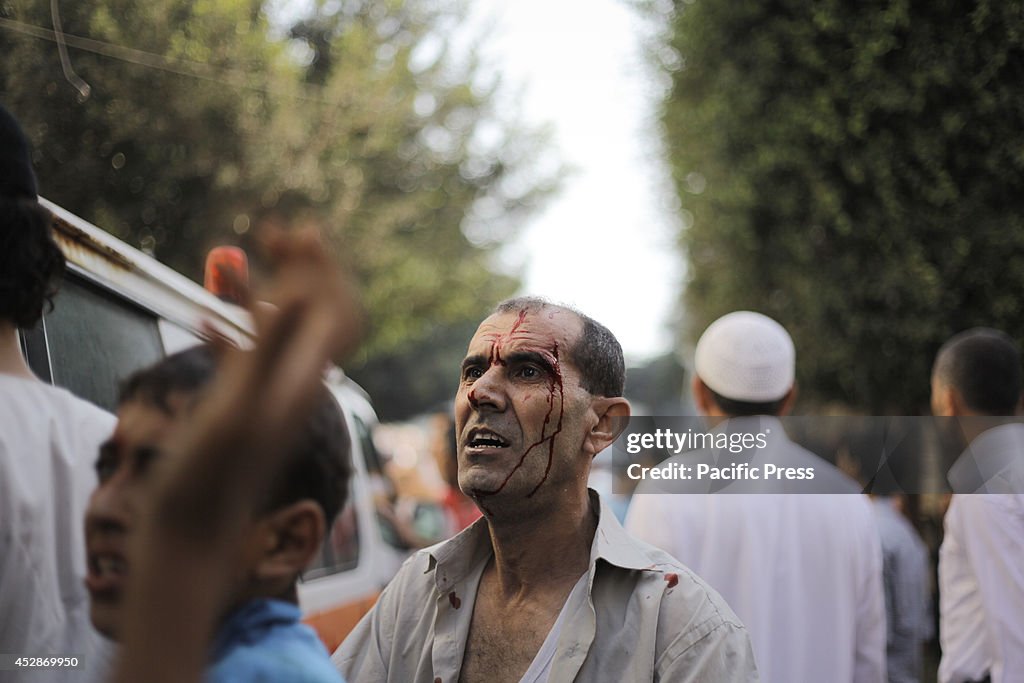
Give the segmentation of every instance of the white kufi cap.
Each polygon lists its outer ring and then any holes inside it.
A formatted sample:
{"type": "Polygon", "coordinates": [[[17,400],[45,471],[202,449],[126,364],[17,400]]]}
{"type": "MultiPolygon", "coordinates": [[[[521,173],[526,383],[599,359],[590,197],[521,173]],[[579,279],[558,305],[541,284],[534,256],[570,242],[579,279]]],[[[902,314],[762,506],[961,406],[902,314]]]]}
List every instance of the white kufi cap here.
{"type": "Polygon", "coordinates": [[[722,397],[738,401],[761,403],[779,400],[793,387],[795,372],[795,349],[790,335],[778,322],[762,314],[748,311],[738,311],[723,316],[709,326],[698,341],[695,354],[695,368],[697,376],[712,390],[722,397]]]}

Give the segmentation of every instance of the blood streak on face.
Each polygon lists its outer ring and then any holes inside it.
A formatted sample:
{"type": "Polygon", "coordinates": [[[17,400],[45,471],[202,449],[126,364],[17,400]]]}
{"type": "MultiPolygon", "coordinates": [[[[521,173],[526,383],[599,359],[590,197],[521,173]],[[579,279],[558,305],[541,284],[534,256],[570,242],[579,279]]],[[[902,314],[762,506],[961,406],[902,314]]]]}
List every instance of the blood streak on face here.
{"type": "Polygon", "coordinates": [[[489,491],[477,491],[478,495],[485,496],[495,495],[503,489],[512,477],[522,466],[532,450],[546,441],[549,445],[548,452],[548,459],[543,477],[537,484],[525,497],[532,497],[548,477],[553,460],[555,444],[555,440],[562,430],[564,414],[564,387],[558,357],[558,345],[556,341],[551,352],[553,362],[552,366],[554,370],[549,386],[548,409],[543,421],[541,431],[541,438],[528,446],[516,464],[497,488],[489,491]],[[559,396],[559,416],[553,432],[546,438],[544,434],[553,414],[556,391],[559,396]]]}
{"type": "MultiPolygon", "coordinates": [[[[540,423],[540,433],[523,449],[515,463],[495,487],[472,487],[468,492],[483,506],[483,498],[499,494],[523,466],[532,452],[547,442],[547,461],[543,474],[526,496],[531,498],[547,480],[553,465],[557,438],[563,429],[565,414],[565,384],[561,359],[562,346],[558,338],[567,343],[565,325],[553,314],[528,318],[529,309],[521,309],[506,332],[486,332],[487,320],[482,326],[482,334],[471,342],[469,362],[476,346],[479,365],[473,368],[474,380],[496,366],[504,369],[503,381],[510,382],[500,390],[505,391],[516,417],[532,423],[529,417],[531,398],[535,393],[516,388],[514,375],[520,371],[514,366],[518,355],[531,354],[539,358],[547,378],[547,393],[546,408],[540,423]],[[556,398],[558,402],[556,419],[556,398]]],[[[480,424],[472,425],[487,428],[506,423],[486,416],[478,406],[486,397],[472,385],[466,394],[471,407],[469,419],[475,418],[480,424]]],[[[519,425],[521,432],[528,426],[521,421],[519,425]]],[[[468,424],[464,416],[460,429],[468,424]]],[[[493,392],[494,384],[487,384],[493,392]]],[[[457,399],[457,414],[460,405],[457,399]]]]}

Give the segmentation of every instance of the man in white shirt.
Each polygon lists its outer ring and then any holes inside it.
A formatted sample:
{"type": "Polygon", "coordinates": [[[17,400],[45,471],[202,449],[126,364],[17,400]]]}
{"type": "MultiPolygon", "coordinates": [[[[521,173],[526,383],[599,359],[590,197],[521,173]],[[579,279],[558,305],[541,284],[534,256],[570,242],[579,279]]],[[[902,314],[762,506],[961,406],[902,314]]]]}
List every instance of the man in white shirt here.
{"type": "Polygon", "coordinates": [[[993,418],[1017,414],[1020,404],[1022,378],[1020,348],[1007,334],[991,329],[978,328],[955,335],[938,351],[932,374],[932,411],[936,416],[957,417],[956,424],[969,446],[950,470],[949,479],[955,493],[945,517],[945,534],[940,551],[939,568],[941,660],[938,679],[943,683],[1024,681],[1024,485],[1024,425],[993,418]]]}
{"type": "MultiPolygon", "coordinates": [[[[693,392],[697,408],[725,431],[765,434],[765,446],[746,456],[752,466],[774,465],[814,470],[812,486],[736,481],[713,494],[652,492],[656,487],[641,486],[631,502],[625,525],[628,531],[677,557],[720,593],[748,628],[761,678],[769,683],[880,683],[885,680],[886,632],[880,544],[870,506],[854,482],[827,463],[789,440],[778,417],[788,413],[795,399],[795,350],[788,332],[774,320],[755,312],[741,311],[724,316],[709,326],[697,343],[693,392]],[[830,491],[826,493],[787,493],[791,490],[830,491]],[[778,493],[743,493],[768,490],[778,493]]],[[[674,457],[669,464],[724,458],[727,463],[732,454],[703,451],[674,457]]]]}
{"type": "Polygon", "coordinates": [[[744,628],[718,595],[670,556],[627,535],[608,508],[586,485],[592,458],[616,439],[630,413],[622,394],[625,375],[621,347],[608,330],[583,314],[530,297],[503,302],[479,327],[469,345],[455,402],[460,488],[476,501],[485,516],[453,539],[414,554],[333,657],[348,683],[525,682],[751,681],[756,679],[749,642],[744,628]]]}
{"type": "MultiPolygon", "coordinates": [[[[27,140],[11,115],[0,106],[0,384],[0,656],[78,656],[86,670],[96,666],[103,645],[88,621],[88,597],[82,584],[85,574],[82,517],[89,494],[96,483],[93,466],[99,443],[113,431],[114,417],[61,389],[47,385],[33,375],[21,352],[17,328],[29,328],[38,322],[63,269],[64,260],[50,233],[51,216],[38,202],[27,140]]],[[[66,671],[67,680],[84,681],[82,668],[66,671]]],[[[46,680],[64,680],[60,671],[46,671],[46,680]]],[[[14,682],[37,674],[8,672],[14,682]]]]}
{"type": "Polygon", "coordinates": [[[873,497],[872,502],[883,552],[883,569],[888,638],[887,645],[887,667],[889,683],[920,683],[922,673],[924,645],[934,635],[934,618],[931,602],[931,575],[928,548],[902,510],[902,496],[879,496],[873,497]]]}

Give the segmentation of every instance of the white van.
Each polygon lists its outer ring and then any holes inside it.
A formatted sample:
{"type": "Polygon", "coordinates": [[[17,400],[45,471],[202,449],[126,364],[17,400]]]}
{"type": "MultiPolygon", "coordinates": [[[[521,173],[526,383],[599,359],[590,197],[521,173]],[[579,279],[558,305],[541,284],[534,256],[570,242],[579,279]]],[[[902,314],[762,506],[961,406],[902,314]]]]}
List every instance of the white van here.
{"type": "MultiPolygon", "coordinates": [[[[44,380],[63,387],[111,411],[116,409],[118,384],[133,371],[201,341],[200,330],[204,320],[234,342],[245,345],[254,334],[246,311],[224,302],[194,282],[51,202],[40,200],[56,217],[55,236],[67,259],[67,272],[54,306],[35,329],[22,332],[22,346],[32,370],[44,380]]],[[[332,651],[370,608],[401,562],[401,552],[385,543],[374,508],[373,493],[383,475],[371,435],[377,419],[366,393],[335,367],[326,380],[343,409],[352,441],[353,474],[348,502],[331,531],[318,559],[304,575],[298,591],[306,618],[332,651]]]]}

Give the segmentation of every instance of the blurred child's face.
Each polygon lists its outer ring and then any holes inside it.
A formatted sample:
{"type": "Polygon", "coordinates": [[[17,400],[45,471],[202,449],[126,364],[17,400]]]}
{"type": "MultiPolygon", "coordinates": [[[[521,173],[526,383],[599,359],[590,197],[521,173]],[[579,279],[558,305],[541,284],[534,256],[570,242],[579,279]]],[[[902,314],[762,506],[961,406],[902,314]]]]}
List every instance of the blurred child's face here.
{"type": "MultiPolygon", "coordinates": [[[[123,602],[130,571],[130,546],[140,541],[133,538],[139,526],[139,515],[145,512],[146,498],[151,492],[152,469],[167,450],[173,432],[188,421],[196,396],[178,393],[167,398],[169,413],[144,400],[127,400],[118,409],[118,424],[112,436],[100,445],[96,466],[97,484],[85,512],[86,588],[89,592],[91,624],[104,636],[117,640],[123,602]]],[[[313,539],[301,547],[312,550],[296,558],[287,552],[265,572],[258,571],[263,559],[271,549],[292,548],[288,543],[281,547],[280,533],[291,532],[289,539],[296,540],[295,531],[280,525],[292,508],[303,504],[319,509],[313,502],[304,501],[255,517],[238,538],[238,551],[230,580],[231,585],[224,597],[224,610],[255,596],[278,597],[294,586],[295,578],[324,539],[323,513],[319,514],[319,525],[298,525],[307,531],[303,538],[313,539]]]]}
{"type": "Polygon", "coordinates": [[[118,425],[112,436],[102,445],[95,465],[99,483],[89,501],[85,519],[87,566],[86,586],[91,596],[91,619],[97,630],[109,637],[116,638],[123,591],[130,568],[128,564],[128,544],[136,524],[149,470],[183,410],[183,401],[178,397],[172,397],[170,414],[146,402],[129,400],[118,408],[118,425]]]}

